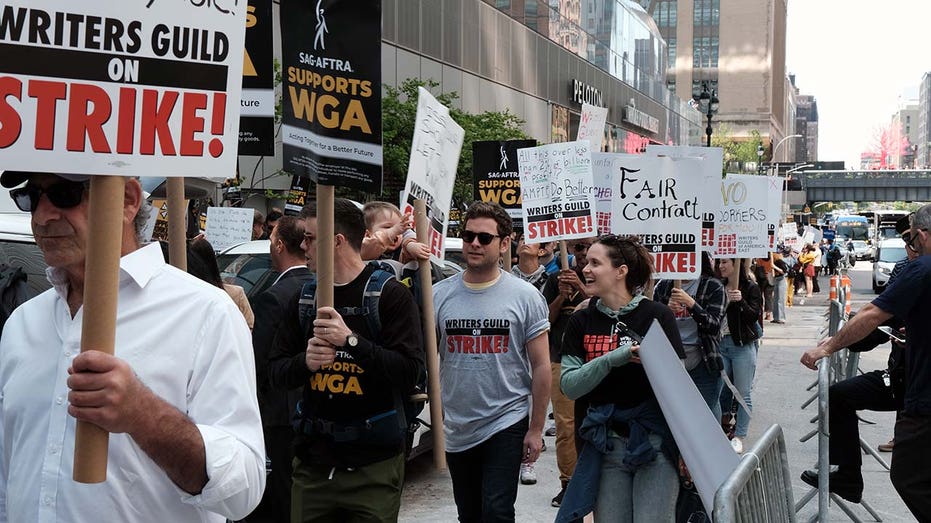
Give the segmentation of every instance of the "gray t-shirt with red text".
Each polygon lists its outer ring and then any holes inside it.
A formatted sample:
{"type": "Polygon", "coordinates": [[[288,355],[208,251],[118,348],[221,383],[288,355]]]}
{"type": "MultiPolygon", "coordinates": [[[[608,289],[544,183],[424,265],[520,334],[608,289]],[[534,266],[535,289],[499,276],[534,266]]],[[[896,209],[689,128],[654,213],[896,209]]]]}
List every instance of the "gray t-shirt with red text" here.
{"type": "Polygon", "coordinates": [[[531,284],[502,272],[499,280],[489,287],[479,290],[468,289],[459,275],[438,282],[433,289],[437,329],[439,333],[440,371],[447,451],[462,452],[479,444],[529,415],[531,394],[531,364],[526,348],[527,342],[545,333],[549,327],[547,305],[541,294],[531,284]]]}

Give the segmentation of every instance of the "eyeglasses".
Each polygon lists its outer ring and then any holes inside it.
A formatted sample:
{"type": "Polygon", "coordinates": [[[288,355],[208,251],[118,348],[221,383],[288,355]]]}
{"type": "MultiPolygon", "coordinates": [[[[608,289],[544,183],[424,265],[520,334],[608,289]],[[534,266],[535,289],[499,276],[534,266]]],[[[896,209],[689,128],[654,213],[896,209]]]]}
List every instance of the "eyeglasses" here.
{"type": "MultiPolygon", "coordinates": [[[[910,232],[902,234],[905,241],[906,245],[910,248],[915,252],[919,252],[918,248],[915,244],[919,242],[920,238],[920,234],[913,234],[910,232]],[[906,240],[906,234],[909,236],[906,240]]],[[[924,228],[920,228],[915,231],[928,231],[924,228]]]]}
{"type": "Polygon", "coordinates": [[[69,209],[81,204],[86,186],[85,182],[62,181],[44,188],[34,185],[27,185],[21,188],[11,190],[10,195],[19,209],[24,212],[34,212],[42,195],[45,194],[51,204],[60,209],[69,209]]]}
{"type": "Polygon", "coordinates": [[[467,230],[463,230],[461,234],[462,240],[466,243],[472,243],[477,237],[480,244],[484,246],[489,245],[494,238],[497,238],[501,236],[483,232],[476,232],[467,230]]]}

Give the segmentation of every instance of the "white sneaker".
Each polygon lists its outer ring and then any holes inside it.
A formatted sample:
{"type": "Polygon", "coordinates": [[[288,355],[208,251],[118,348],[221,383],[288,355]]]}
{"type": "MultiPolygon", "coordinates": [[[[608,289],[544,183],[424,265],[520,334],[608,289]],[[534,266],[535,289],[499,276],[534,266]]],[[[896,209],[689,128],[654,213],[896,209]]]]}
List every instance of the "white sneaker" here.
{"type": "Polygon", "coordinates": [[[521,484],[528,485],[532,485],[537,483],[537,477],[534,470],[534,463],[522,463],[520,473],[520,480],[521,484]]]}
{"type": "Polygon", "coordinates": [[[742,439],[738,437],[734,437],[730,442],[732,447],[737,454],[742,454],[744,451],[744,447],[742,439]]]}

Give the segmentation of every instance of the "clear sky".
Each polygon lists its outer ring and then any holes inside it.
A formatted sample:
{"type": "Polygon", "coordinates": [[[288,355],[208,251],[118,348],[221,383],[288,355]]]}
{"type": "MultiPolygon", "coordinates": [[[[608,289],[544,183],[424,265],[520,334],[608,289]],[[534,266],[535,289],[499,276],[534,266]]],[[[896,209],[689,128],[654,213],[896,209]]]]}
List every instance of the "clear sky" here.
{"type": "Polygon", "coordinates": [[[859,0],[789,0],[787,28],[787,73],[796,75],[796,85],[802,94],[814,95],[817,100],[819,116],[819,161],[844,160],[848,167],[859,168],[859,154],[869,148],[877,129],[888,124],[903,95],[910,93],[916,99],[922,74],[931,70],[931,0],[889,0],[882,2],[859,0]]]}

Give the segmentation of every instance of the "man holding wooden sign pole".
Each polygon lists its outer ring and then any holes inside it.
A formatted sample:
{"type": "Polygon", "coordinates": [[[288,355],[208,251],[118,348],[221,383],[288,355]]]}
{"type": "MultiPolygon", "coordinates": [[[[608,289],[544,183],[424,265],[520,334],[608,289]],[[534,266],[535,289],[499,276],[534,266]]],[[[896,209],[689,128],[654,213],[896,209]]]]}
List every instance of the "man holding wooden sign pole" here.
{"type": "Polygon", "coordinates": [[[5,171],[0,178],[3,187],[25,186],[10,191],[19,208],[32,214],[32,231],[48,265],[53,288],[17,309],[6,324],[0,349],[0,521],[98,521],[102,514],[116,521],[222,521],[247,515],[260,499],[265,481],[263,438],[255,394],[254,369],[247,327],[235,305],[224,292],[165,264],[159,245],[140,246],[139,237],[149,214],[138,179],[127,179],[122,195],[118,300],[114,355],[90,348],[80,353],[85,307],[85,260],[90,241],[88,176],[41,174],[5,171]],[[84,485],[70,481],[75,443],[75,419],[110,432],[106,482],[84,485]]]}

